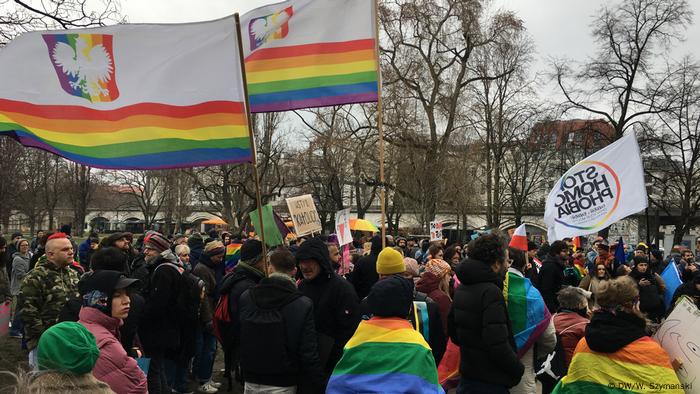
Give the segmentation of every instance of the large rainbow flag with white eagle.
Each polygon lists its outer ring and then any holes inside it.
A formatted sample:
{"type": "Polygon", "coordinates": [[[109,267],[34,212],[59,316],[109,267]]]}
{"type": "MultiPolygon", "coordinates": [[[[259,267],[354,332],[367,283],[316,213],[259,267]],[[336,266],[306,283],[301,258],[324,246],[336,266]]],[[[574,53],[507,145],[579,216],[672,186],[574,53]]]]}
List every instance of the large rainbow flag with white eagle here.
{"type": "Polygon", "coordinates": [[[228,17],[216,21],[184,24],[143,24],[119,25],[90,29],[33,32],[22,34],[0,51],[0,134],[10,135],[24,145],[43,149],[88,166],[119,169],[156,169],[201,166],[252,161],[252,156],[244,102],[245,97],[234,17],[228,17]]]}
{"type": "Polygon", "coordinates": [[[410,322],[404,319],[374,317],[360,323],[355,333],[345,346],[343,356],[336,366],[329,381],[326,393],[332,394],[341,393],[414,393],[418,394],[437,393],[445,393],[438,383],[438,375],[431,349],[420,333],[414,329],[410,322]]]}
{"type": "Polygon", "coordinates": [[[241,17],[241,26],[251,112],[270,112],[315,107],[378,101],[378,84],[374,5],[374,0],[288,0],[249,11],[241,17]]]}

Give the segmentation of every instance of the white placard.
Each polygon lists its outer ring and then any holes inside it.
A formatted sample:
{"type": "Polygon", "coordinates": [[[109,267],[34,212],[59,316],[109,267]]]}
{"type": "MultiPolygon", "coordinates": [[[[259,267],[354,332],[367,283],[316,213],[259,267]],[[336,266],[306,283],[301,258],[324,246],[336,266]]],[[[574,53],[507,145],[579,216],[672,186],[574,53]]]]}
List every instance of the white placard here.
{"type": "Polygon", "coordinates": [[[314,233],[321,233],[322,227],[319,216],[316,209],[315,204],[311,195],[304,195],[285,199],[294,224],[296,236],[301,236],[314,233]]]}

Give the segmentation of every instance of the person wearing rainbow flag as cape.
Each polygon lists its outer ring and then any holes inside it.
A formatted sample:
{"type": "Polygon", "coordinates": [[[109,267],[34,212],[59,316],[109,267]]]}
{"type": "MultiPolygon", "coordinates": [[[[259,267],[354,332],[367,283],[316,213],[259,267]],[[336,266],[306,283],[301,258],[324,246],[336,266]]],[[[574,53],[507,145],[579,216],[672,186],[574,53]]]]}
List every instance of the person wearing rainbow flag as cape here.
{"type": "Polygon", "coordinates": [[[379,281],[372,286],[367,301],[373,317],[360,323],[352,338],[345,345],[343,355],[333,371],[327,387],[327,394],[346,393],[445,393],[438,383],[438,375],[431,349],[420,333],[416,331],[406,317],[413,301],[413,282],[408,279],[395,275],[379,281]]]}
{"type": "Polygon", "coordinates": [[[553,393],[557,394],[582,393],[671,393],[682,394],[684,391],[671,363],[669,356],[661,346],[646,334],[646,321],[643,314],[639,311],[639,290],[633,279],[626,275],[612,280],[602,282],[596,290],[596,298],[600,308],[595,311],[586,330],[584,338],[579,341],[567,374],[556,386],[553,393]]]}

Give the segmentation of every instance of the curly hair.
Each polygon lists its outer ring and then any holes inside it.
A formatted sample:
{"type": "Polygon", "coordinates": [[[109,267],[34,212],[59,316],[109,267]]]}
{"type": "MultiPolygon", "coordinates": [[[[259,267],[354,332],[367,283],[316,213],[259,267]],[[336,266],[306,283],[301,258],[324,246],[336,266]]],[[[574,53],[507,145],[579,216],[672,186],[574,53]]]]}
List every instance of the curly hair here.
{"type": "Polygon", "coordinates": [[[602,281],[596,290],[595,294],[597,303],[602,307],[607,308],[630,307],[639,298],[639,291],[637,285],[633,279],[628,276],[623,276],[612,280],[602,281]]]}
{"type": "Polygon", "coordinates": [[[487,234],[479,237],[470,244],[469,251],[469,257],[480,261],[486,264],[491,265],[498,261],[504,261],[505,257],[506,245],[502,238],[495,234],[487,234]]]}

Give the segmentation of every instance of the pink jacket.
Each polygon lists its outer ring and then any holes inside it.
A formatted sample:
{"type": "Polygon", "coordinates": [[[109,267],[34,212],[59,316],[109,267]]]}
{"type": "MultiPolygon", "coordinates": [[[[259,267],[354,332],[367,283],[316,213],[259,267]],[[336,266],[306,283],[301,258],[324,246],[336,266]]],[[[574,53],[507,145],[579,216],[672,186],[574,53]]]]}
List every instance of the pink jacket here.
{"type": "Polygon", "coordinates": [[[94,308],[88,307],[82,307],[79,314],[79,322],[87,328],[95,337],[100,354],[92,372],[97,379],[106,383],[116,394],[148,394],[146,376],[138,366],[135,359],[129,357],[118,339],[119,327],[123,324],[121,319],[111,317],[94,308]]]}

